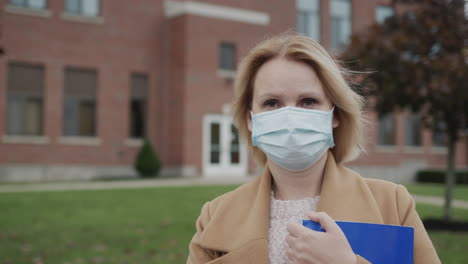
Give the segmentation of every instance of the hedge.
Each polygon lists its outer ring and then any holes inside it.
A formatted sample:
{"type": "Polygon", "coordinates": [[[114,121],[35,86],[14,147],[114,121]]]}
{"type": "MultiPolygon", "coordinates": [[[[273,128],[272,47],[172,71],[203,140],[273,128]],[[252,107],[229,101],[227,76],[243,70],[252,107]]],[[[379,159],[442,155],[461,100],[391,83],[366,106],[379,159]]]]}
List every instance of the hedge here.
{"type": "MultiPolygon", "coordinates": [[[[445,183],[446,171],[444,170],[421,170],[417,172],[416,177],[416,181],[420,183],[445,183]]],[[[456,171],[456,184],[468,184],[468,170],[458,170],[460,171],[456,171]]]]}

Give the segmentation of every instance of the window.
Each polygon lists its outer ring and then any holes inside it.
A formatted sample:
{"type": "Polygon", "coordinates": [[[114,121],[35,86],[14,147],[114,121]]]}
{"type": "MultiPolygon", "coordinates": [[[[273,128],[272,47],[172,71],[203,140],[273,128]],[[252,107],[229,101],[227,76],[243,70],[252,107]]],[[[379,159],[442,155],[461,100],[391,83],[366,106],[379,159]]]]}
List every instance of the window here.
{"type": "Polygon", "coordinates": [[[407,113],[406,115],[405,130],[405,144],[409,146],[421,146],[422,142],[422,132],[421,127],[422,129],[420,115],[419,115],[415,113],[407,113]]]}
{"type": "Polygon", "coordinates": [[[331,40],[332,48],[336,50],[342,50],[343,48],[349,41],[351,33],[351,4],[350,0],[331,0],[330,4],[331,20],[331,40]]]}
{"type": "Polygon", "coordinates": [[[8,87],[7,96],[8,100],[7,113],[7,135],[13,135],[36,136],[43,134],[42,124],[43,118],[43,101],[44,79],[44,68],[41,66],[32,65],[23,63],[10,63],[8,66],[8,87]]]}
{"type": "Polygon", "coordinates": [[[66,0],[65,4],[65,8],[66,12],[82,16],[89,16],[94,17],[99,15],[99,0],[66,0]]]}
{"type": "Polygon", "coordinates": [[[97,74],[95,70],[72,68],[65,68],[64,112],[63,127],[65,136],[96,136],[96,100],[97,78],[97,74]]]}
{"type": "Polygon", "coordinates": [[[21,7],[37,9],[45,9],[46,7],[46,0],[10,0],[10,5],[21,7]]]}
{"type": "Polygon", "coordinates": [[[224,70],[231,71],[235,71],[236,67],[235,59],[236,57],[235,44],[231,43],[224,42],[220,44],[219,49],[219,69],[224,70]]]}
{"type": "Polygon", "coordinates": [[[147,75],[143,74],[131,74],[131,89],[130,112],[130,138],[141,138],[145,137],[147,110],[147,106],[148,84],[148,79],[147,75]]]}
{"type": "Polygon", "coordinates": [[[432,146],[439,147],[446,147],[448,142],[447,139],[446,130],[446,126],[445,122],[441,121],[440,121],[433,123],[432,134],[432,146]]]}
{"type": "Polygon", "coordinates": [[[379,119],[379,125],[378,130],[379,128],[378,137],[378,145],[394,145],[396,140],[395,139],[395,118],[393,114],[391,113],[387,113],[389,114],[382,115],[379,119]]]}
{"type": "Polygon", "coordinates": [[[320,0],[297,0],[296,4],[298,12],[297,15],[297,31],[317,41],[321,40],[320,39],[320,0]]]}
{"type": "Polygon", "coordinates": [[[384,23],[387,18],[393,16],[394,14],[394,10],[392,7],[386,6],[377,6],[376,11],[376,22],[380,24],[384,23]]]}
{"type": "Polygon", "coordinates": [[[468,0],[465,0],[464,7],[465,20],[466,19],[468,19],[468,0]]]}
{"type": "Polygon", "coordinates": [[[220,164],[221,148],[221,131],[220,133],[221,128],[220,123],[216,122],[214,122],[210,124],[210,136],[211,134],[210,141],[210,163],[213,164],[220,164]]]}

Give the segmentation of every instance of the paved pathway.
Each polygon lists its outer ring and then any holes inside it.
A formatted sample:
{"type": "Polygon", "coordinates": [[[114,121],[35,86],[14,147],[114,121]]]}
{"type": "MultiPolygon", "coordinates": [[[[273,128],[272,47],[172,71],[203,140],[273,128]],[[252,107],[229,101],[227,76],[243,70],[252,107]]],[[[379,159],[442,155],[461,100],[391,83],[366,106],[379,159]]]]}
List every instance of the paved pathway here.
{"type": "MultiPolygon", "coordinates": [[[[150,179],[107,181],[74,182],[30,183],[21,184],[17,183],[9,184],[0,184],[0,193],[21,192],[61,191],[68,190],[87,190],[110,189],[143,188],[147,188],[171,186],[188,186],[201,185],[224,184],[241,184],[251,180],[255,177],[239,177],[207,178],[200,178],[161,179],[150,179]]],[[[412,195],[417,203],[428,204],[441,206],[445,203],[443,197],[432,196],[412,195]]],[[[468,201],[458,200],[453,200],[453,207],[455,208],[468,209],[468,201]]]]}
{"type": "MultiPolygon", "coordinates": [[[[412,195],[416,202],[419,203],[424,204],[428,204],[442,206],[444,205],[444,199],[443,197],[433,196],[413,195],[412,195]]],[[[453,200],[452,203],[452,207],[455,208],[468,209],[468,201],[462,200],[453,200]]]]}
{"type": "Polygon", "coordinates": [[[15,192],[29,192],[52,191],[75,190],[87,190],[110,189],[148,188],[172,186],[183,186],[231,184],[242,184],[254,178],[255,177],[233,177],[211,178],[203,178],[196,177],[192,178],[160,179],[117,180],[113,181],[104,181],[64,182],[34,183],[14,183],[0,184],[0,193],[15,192]]]}

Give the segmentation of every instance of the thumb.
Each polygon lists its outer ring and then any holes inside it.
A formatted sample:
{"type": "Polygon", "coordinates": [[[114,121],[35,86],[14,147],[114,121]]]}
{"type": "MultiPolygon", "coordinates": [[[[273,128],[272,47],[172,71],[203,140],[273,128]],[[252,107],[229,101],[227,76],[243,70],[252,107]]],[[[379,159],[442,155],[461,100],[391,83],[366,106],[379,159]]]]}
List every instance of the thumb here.
{"type": "Polygon", "coordinates": [[[318,222],[327,233],[342,233],[342,231],[338,225],[336,223],[327,213],[323,212],[315,212],[311,211],[307,213],[307,215],[310,220],[317,222],[318,222]]]}

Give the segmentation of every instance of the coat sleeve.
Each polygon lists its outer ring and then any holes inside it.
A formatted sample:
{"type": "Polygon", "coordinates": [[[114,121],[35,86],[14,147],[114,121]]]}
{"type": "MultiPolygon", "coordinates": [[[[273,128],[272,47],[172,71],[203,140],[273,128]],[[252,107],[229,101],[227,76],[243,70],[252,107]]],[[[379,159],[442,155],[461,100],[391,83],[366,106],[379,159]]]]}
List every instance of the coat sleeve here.
{"type": "Polygon", "coordinates": [[[433,264],[441,263],[434,247],[416,210],[414,200],[404,186],[398,185],[396,192],[397,200],[397,206],[399,219],[402,226],[408,226],[414,228],[414,264],[431,263],[435,263],[433,264]]]}
{"type": "Polygon", "coordinates": [[[210,215],[209,208],[210,203],[208,202],[203,206],[199,217],[196,222],[196,232],[193,237],[189,245],[189,255],[187,260],[187,264],[192,264],[207,263],[212,260],[216,258],[215,254],[201,246],[202,236],[203,236],[203,232],[206,226],[210,219],[210,215]]]}

